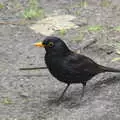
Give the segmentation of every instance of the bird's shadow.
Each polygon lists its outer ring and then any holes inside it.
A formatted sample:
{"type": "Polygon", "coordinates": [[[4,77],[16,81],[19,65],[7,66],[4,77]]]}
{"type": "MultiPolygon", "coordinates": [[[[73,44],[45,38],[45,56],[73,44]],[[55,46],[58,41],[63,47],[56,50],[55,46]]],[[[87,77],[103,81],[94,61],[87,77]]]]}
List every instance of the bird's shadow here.
{"type": "Polygon", "coordinates": [[[120,80],[120,75],[116,76],[112,76],[111,78],[108,78],[102,81],[97,81],[99,82],[95,83],[93,89],[97,89],[96,88],[98,89],[99,88],[100,90],[101,86],[102,85],[106,85],[104,86],[109,85],[110,85],[114,83],[116,83],[117,84],[120,80]]]}
{"type": "Polygon", "coordinates": [[[91,96],[87,96],[88,94],[87,95],[88,91],[90,94],[94,94],[94,90],[95,91],[99,94],[96,95],[99,96],[100,90],[100,89],[104,89],[102,88],[108,86],[106,85],[116,84],[118,83],[120,79],[120,75],[116,76],[114,76],[110,78],[106,79],[102,81],[98,81],[98,82],[89,86],[88,84],[86,87],[90,87],[89,88],[85,90],[85,95],[84,97],[80,99],[80,98],[82,87],[80,87],[79,91],[77,87],[77,89],[75,88],[73,89],[71,93],[69,93],[67,92],[63,98],[59,101],[58,100],[60,94],[58,93],[63,90],[60,89],[54,92],[49,93],[51,97],[47,97],[50,99],[46,101],[50,107],[52,105],[58,107],[56,106],[61,105],[65,107],[66,108],[77,108],[81,106],[85,106],[86,102],[90,101],[88,102],[90,102],[94,100],[93,95],[91,96]],[[85,96],[85,100],[84,98],[85,96]]]}
{"type": "Polygon", "coordinates": [[[63,104],[67,102],[70,102],[72,98],[69,96],[68,98],[67,94],[67,92],[61,100],[58,100],[60,96],[59,91],[63,91],[61,89],[56,91],[52,92],[54,91],[50,92],[49,93],[50,96],[48,96],[48,100],[47,101],[48,105],[52,106],[51,105],[57,106],[63,104]]]}

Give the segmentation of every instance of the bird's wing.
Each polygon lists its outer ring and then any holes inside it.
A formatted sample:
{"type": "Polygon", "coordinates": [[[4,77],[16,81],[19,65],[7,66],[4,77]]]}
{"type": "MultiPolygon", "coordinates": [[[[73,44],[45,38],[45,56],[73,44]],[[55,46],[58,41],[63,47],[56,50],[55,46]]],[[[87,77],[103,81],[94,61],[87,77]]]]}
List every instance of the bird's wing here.
{"type": "Polygon", "coordinates": [[[83,55],[72,53],[71,55],[67,56],[65,60],[64,61],[64,67],[70,71],[72,72],[81,73],[79,72],[83,73],[87,72],[88,73],[95,74],[93,73],[98,73],[99,67],[100,66],[91,59],[83,55]]]}

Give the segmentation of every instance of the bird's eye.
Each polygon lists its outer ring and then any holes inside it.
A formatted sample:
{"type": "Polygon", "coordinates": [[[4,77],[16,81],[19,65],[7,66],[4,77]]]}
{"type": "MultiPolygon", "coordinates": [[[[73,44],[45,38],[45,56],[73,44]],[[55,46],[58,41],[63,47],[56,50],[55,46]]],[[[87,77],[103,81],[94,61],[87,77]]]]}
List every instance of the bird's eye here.
{"type": "Polygon", "coordinates": [[[53,47],[54,43],[53,42],[49,42],[48,46],[51,47],[53,47]]]}

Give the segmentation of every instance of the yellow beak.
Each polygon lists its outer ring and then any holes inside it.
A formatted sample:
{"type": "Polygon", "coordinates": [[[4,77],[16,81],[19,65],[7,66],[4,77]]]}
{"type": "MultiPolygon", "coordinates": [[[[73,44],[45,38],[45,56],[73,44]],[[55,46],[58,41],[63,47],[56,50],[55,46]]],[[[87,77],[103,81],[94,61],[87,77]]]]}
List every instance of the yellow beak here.
{"type": "Polygon", "coordinates": [[[40,47],[44,47],[45,45],[44,46],[42,42],[37,42],[39,43],[34,43],[35,46],[40,47]]]}

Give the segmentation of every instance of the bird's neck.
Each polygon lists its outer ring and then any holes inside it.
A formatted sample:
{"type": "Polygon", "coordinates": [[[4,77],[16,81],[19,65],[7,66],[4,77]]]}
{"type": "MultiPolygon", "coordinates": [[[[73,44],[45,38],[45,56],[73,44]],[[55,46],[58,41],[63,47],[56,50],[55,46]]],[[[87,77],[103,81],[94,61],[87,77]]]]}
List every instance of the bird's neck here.
{"type": "Polygon", "coordinates": [[[46,51],[46,55],[50,56],[63,57],[67,56],[67,55],[71,54],[71,51],[68,49],[61,49],[63,50],[50,51],[46,51]]]}

